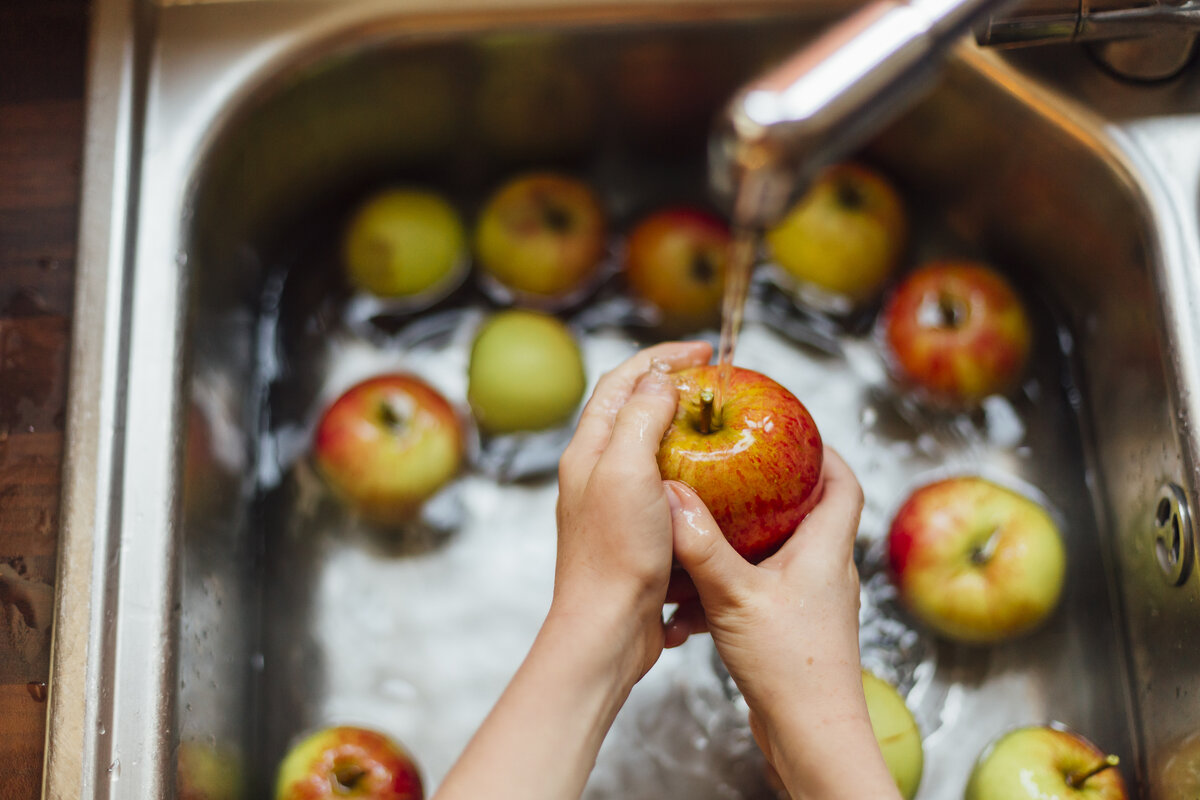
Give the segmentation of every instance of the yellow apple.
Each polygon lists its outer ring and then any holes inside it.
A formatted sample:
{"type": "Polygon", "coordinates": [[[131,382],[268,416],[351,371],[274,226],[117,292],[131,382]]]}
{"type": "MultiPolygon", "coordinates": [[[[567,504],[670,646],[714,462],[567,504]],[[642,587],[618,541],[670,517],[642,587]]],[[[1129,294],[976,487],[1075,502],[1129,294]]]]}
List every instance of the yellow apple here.
{"type": "Polygon", "coordinates": [[[883,754],[887,767],[905,800],[912,800],[918,788],[923,770],[923,749],[920,731],[911,712],[900,695],[891,685],[864,669],[863,674],[863,686],[873,731],[883,754]]]}

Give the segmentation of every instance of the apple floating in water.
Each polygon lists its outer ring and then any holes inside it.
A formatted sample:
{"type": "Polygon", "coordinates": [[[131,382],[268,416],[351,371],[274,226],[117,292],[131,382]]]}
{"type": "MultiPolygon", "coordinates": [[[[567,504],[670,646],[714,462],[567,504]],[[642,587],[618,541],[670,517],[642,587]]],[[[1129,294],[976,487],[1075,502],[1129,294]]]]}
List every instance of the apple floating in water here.
{"type": "Polygon", "coordinates": [[[799,200],[782,220],[765,235],[766,242],[775,261],[795,278],[824,292],[844,298],[849,306],[861,305],[877,296],[898,266],[908,240],[908,223],[903,202],[897,192],[883,176],[863,166],[847,163],[834,165],[823,172],[806,195],[799,200]]]}
{"type": "Polygon", "coordinates": [[[421,504],[459,473],[464,450],[464,437],[457,413],[444,397],[421,379],[409,374],[389,374],[368,379],[348,389],[323,413],[314,437],[315,466],[335,493],[368,519],[380,524],[397,524],[411,517],[421,504]]]}
{"type": "Polygon", "coordinates": [[[454,208],[441,196],[431,192],[412,189],[389,189],[372,195],[356,211],[348,224],[343,242],[343,260],[348,277],[354,286],[383,298],[436,300],[453,290],[465,274],[468,261],[465,230],[454,208]]]}
{"type": "Polygon", "coordinates": [[[864,669],[863,674],[863,686],[873,730],[888,769],[905,800],[912,800],[918,789],[923,771],[924,760],[921,734],[914,717],[901,696],[892,685],[864,669]]]}
{"type": "Polygon", "coordinates": [[[495,314],[482,325],[472,346],[468,370],[468,400],[480,430],[493,434],[545,429],[566,423],[577,408],[586,388],[586,376],[579,346],[568,328],[555,317],[533,311],[514,310],[495,314]]]}
{"type": "Polygon", "coordinates": [[[364,728],[341,726],[320,730],[307,737],[289,751],[279,768],[275,794],[276,800],[321,800],[325,798],[361,798],[365,800],[423,800],[424,794],[420,773],[411,755],[397,743],[381,733],[364,728]]]}
{"type": "Polygon", "coordinates": [[[599,200],[589,186],[576,179],[554,173],[537,173],[519,177],[502,186],[487,202],[478,221],[475,237],[475,248],[479,265],[486,274],[515,295],[517,301],[542,306],[553,306],[572,301],[595,280],[605,247],[607,220],[599,200]]]}
{"type": "Polygon", "coordinates": [[[725,270],[731,239],[728,225],[721,219],[703,210],[687,207],[659,210],[639,222],[629,235],[625,263],[625,275],[633,292],[656,307],[662,313],[662,327],[668,330],[681,331],[702,327],[717,321],[723,293],[725,270]]]}
{"type": "Polygon", "coordinates": [[[1010,390],[1020,378],[1030,355],[1033,328],[1024,306],[1009,282],[994,270],[982,264],[966,261],[932,262],[914,271],[892,291],[879,319],[887,356],[892,371],[901,383],[913,387],[930,402],[950,407],[969,407],[992,395],[1010,390]]]}
{"type": "Polygon", "coordinates": [[[820,498],[824,449],[819,431],[806,408],[788,389],[762,374],[732,366],[722,392],[717,365],[682,370],[674,374],[679,396],[676,416],[661,442],[657,460],[663,478],[682,481],[697,492],[736,551],[751,562],[758,562],[774,553],[792,533],[820,498]]]}
{"type": "Polygon", "coordinates": [[[976,476],[963,476],[938,481],[916,490],[897,512],[889,531],[890,566],[902,603],[925,624],[946,637],[969,643],[992,643],[1030,631],[1049,616],[1061,595],[1065,569],[1065,551],[1058,528],[1041,505],[1011,490],[976,476]]]}
{"type": "Polygon", "coordinates": [[[1031,726],[1009,732],[990,745],[980,757],[968,782],[964,800],[1047,800],[1127,800],[1129,794],[1118,767],[1118,758],[1105,753],[1085,738],[1069,731],[1049,726],[1031,726]]]}

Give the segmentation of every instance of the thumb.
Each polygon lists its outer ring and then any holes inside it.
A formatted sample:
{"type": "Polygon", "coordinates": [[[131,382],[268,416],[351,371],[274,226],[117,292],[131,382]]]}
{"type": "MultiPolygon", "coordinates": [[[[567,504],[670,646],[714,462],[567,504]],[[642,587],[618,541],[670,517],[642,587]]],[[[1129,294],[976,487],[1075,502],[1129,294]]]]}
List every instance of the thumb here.
{"type": "Polygon", "coordinates": [[[687,485],[677,481],[664,481],[672,516],[673,541],[675,557],[690,576],[705,607],[710,609],[736,603],[740,588],[751,578],[754,567],[735,551],[726,539],[712,515],[698,495],[687,485]]]}

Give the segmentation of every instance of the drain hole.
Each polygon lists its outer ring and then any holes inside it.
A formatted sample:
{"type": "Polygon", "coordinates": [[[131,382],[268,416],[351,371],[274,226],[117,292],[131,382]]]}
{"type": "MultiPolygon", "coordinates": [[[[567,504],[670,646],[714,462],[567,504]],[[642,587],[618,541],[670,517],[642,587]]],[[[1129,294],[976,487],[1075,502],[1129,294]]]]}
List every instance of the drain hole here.
{"type": "Polygon", "coordinates": [[[1169,498],[1163,497],[1158,503],[1156,511],[1156,522],[1159,527],[1164,527],[1171,516],[1171,503],[1169,498]]]}

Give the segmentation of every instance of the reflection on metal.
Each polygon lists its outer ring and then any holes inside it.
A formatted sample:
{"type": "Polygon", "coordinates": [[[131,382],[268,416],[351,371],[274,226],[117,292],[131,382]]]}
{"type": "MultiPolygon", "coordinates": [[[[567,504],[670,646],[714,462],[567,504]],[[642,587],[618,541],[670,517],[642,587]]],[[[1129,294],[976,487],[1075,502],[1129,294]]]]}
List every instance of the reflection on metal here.
{"type": "Polygon", "coordinates": [[[1175,77],[1193,60],[1197,51],[1198,36],[1194,33],[1175,33],[1098,43],[1091,49],[1097,59],[1119,76],[1138,81],[1162,81],[1175,77]]]}
{"type": "Polygon", "coordinates": [[[1168,483],[1161,488],[1155,507],[1153,526],[1154,534],[1154,552],[1164,578],[1171,586],[1179,586],[1186,582],[1192,571],[1195,559],[1195,545],[1191,519],[1186,494],[1180,485],[1168,483]]]}

